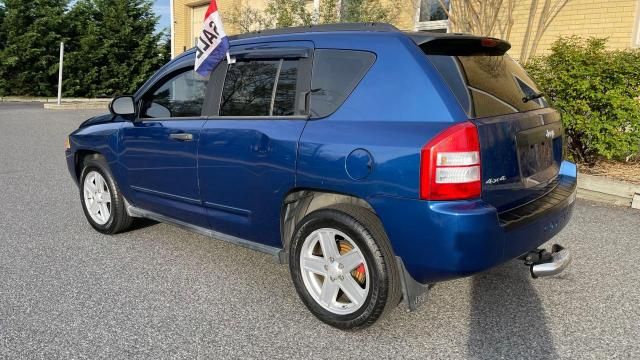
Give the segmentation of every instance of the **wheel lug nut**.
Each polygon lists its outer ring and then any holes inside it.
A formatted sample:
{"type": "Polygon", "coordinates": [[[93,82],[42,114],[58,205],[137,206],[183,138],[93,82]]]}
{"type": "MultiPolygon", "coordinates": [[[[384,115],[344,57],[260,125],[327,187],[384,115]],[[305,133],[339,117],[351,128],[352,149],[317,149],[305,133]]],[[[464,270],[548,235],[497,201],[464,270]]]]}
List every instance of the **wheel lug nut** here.
{"type": "Polygon", "coordinates": [[[340,263],[338,267],[340,268],[338,269],[343,269],[344,267],[344,265],[340,263]]]}
{"type": "Polygon", "coordinates": [[[328,265],[324,265],[324,269],[327,270],[328,270],[328,265]]]}
{"type": "Polygon", "coordinates": [[[341,275],[339,278],[341,281],[344,280],[344,276],[341,275]]]}
{"type": "Polygon", "coordinates": [[[333,263],[335,259],[332,257],[329,258],[329,259],[331,263],[333,263]]]}

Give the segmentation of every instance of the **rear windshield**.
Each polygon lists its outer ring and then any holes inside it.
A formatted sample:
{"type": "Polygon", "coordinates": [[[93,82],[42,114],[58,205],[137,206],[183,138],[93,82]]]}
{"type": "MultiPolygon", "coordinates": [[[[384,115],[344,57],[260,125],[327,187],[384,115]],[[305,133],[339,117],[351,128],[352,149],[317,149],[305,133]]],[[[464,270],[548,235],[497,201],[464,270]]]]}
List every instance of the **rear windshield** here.
{"type": "Polygon", "coordinates": [[[528,101],[524,101],[526,97],[533,97],[540,92],[535,84],[526,73],[523,68],[508,55],[500,56],[461,56],[427,55],[432,64],[436,67],[470,118],[477,118],[502,115],[539,109],[549,106],[543,97],[528,101]]]}

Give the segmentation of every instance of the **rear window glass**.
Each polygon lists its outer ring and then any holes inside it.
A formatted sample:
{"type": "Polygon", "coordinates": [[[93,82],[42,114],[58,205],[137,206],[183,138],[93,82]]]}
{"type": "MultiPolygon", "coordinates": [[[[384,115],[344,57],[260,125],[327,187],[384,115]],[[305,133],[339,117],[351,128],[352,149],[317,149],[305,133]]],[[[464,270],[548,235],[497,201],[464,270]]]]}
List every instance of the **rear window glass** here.
{"type": "Polygon", "coordinates": [[[323,49],[315,50],[314,57],[310,101],[310,108],[311,116],[315,118],[319,118],[327,116],[334,112],[340,107],[353,91],[375,61],[376,57],[373,53],[360,51],[323,49]]]}
{"type": "Polygon", "coordinates": [[[501,56],[458,56],[428,55],[428,57],[450,87],[468,116],[474,118],[496,116],[539,109],[548,105],[544,98],[524,102],[524,98],[540,93],[535,84],[520,65],[507,55],[501,56]]]}

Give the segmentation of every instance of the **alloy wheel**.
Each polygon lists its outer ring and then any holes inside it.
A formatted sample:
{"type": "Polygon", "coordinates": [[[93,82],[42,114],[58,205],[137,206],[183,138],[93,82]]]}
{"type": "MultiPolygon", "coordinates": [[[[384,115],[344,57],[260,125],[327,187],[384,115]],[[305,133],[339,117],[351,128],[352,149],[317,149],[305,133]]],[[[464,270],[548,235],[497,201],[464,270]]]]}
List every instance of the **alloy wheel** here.
{"type": "Polygon", "coordinates": [[[96,171],[91,171],[85,178],[83,188],[84,200],[86,208],[93,221],[100,225],[106,224],[109,220],[111,216],[111,193],[107,183],[102,175],[96,171]]]}
{"type": "Polygon", "coordinates": [[[363,254],[353,240],[344,233],[336,229],[324,228],[314,231],[305,238],[300,255],[300,265],[303,281],[308,292],[319,305],[334,314],[345,315],[353,313],[362,307],[368,297],[370,286],[369,271],[363,254]]]}

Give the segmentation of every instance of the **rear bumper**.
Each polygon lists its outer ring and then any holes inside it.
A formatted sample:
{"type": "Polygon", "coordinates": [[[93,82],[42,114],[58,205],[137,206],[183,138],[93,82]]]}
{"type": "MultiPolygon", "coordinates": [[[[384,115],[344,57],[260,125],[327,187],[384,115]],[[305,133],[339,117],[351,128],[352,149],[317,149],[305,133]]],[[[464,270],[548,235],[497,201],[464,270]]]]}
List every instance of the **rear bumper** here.
{"type": "Polygon", "coordinates": [[[558,179],[558,184],[552,192],[533,202],[505,213],[499,214],[496,208],[480,200],[445,202],[432,202],[406,199],[376,198],[370,202],[382,220],[395,252],[402,260],[409,274],[420,283],[432,283],[467,276],[490,268],[515,258],[542,245],[562,230],[571,218],[576,193],[577,173],[575,165],[569,162],[563,162],[558,179]]]}

